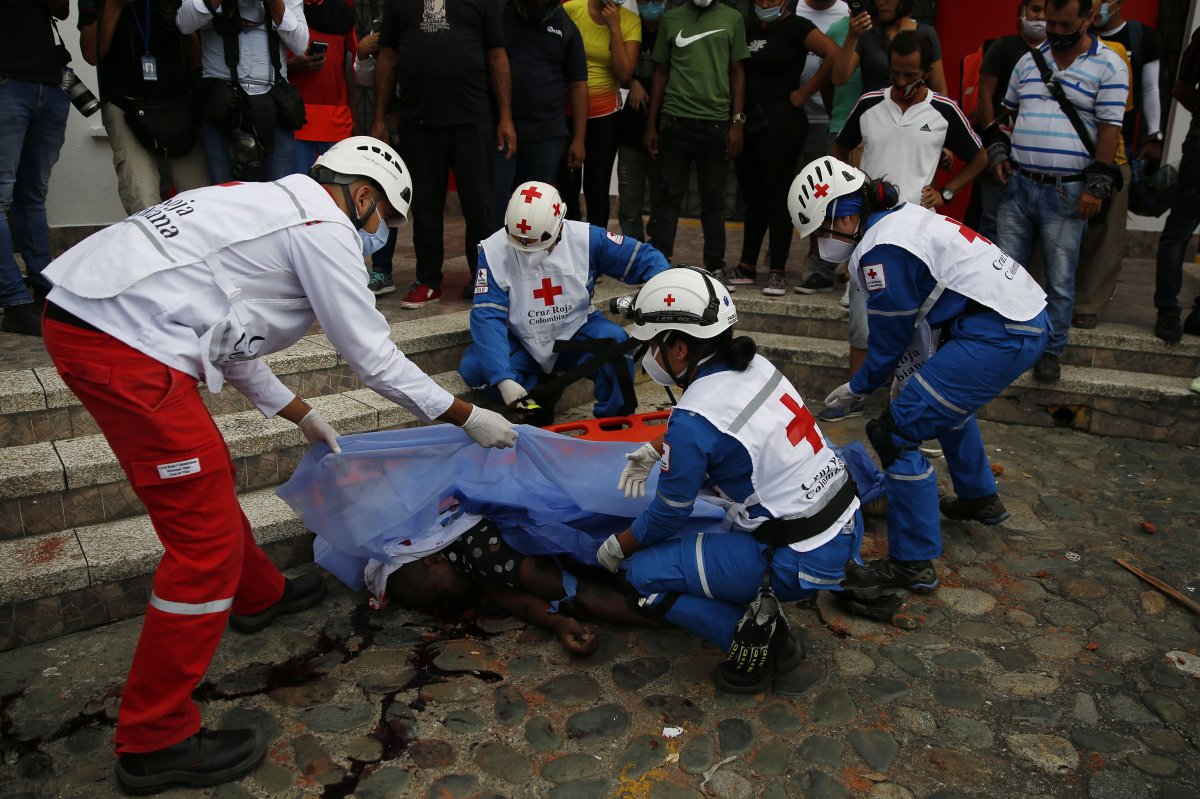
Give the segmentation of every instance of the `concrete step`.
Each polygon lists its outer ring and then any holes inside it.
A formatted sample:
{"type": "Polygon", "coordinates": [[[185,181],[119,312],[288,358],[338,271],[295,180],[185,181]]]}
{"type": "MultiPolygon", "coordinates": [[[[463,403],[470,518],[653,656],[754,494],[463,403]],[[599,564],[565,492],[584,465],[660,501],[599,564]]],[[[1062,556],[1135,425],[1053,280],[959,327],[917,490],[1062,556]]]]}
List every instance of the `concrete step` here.
{"type": "MultiPolygon", "coordinates": [[[[28,445],[96,434],[98,430],[90,416],[62,381],[53,366],[0,372],[0,446],[28,445]]],[[[306,337],[286,350],[266,356],[264,360],[288,387],[302,397],[325,396],[362,388],[361,382],[326,337],[318,333],[306,337]]],[[[470,338],[466,311],[391,324],[391,338],[408,358],[430,374],[454,371],[470,338]]],[[[253,410],[253,406],[236,390],[228,386],[215,395],[202,385],[201,395],[213,415],[253,410]]]]}
{"type": "MultiPolygon", "coordinates": [[[[32,535],[0,541],[0,651],[143,614],[152,586],[152,575],[164,551],[145,512],[109,521],[68,527],[32,535]]],[[[272,485],[240,493],[239,500],[254,531],[255,539],[282,570],[311,561],[313,536],[275,492],[275,484],[285,482],[294,469],[294,462],[280,471],[272,485]]],[[[564,395],[560,422],[591,418],[591,392],[573,390],[564,395]]],[[[644,379],[637,386],[643,412],[665,406],[665,391],[644,379]]],[[[401,412],[387,417],[391,427],[416,425],[416,418],[401,412]]],[[[453,382],[440,375],[448,386],[453,382]]],[[[228,437],[232,429],[222,428],[228,437]]]]}
{"type": "MultiPolygon", "coordinates": [[[[126,518],[145,512],[103,435],[95,434],[55,441],[8,447],[0,452],[0,540],[31,536],[126,518]]],[[[288,478],[309,446],[296,426],[280,418],[264,419],[256,409],[214,416],[236,464],[238,492],[247,492],[276,485],[288,478]]],[[[343,435],[419,424],[415,415],[368,389],[355,389],[307,399],[343,435]]],[[[457,396],[474,399],[455,370],[435,375],[434,380],[457,396]]],[[[589,401],[591,384],[584,382],[574,384],[562,398],[563,408],[589,401]]]]}
{"type": "MultiPolygon", "coordinates": [[[[1194,379],[1200,372],[1200,338],[1188,335],[1178,344],[1168,345],[1153,335],[1151,330],[1128,324],[1102,323],[1097,328],[1089,330],[1073,328],[1070,333],[1070,344],[1063,356],[1064,365],[1109,369],[1194,379]]],[[[848,311],[839,305],[840,292],[810,295],[788,295],[778,298],[764,297],[751,287],[751,291],[739,289],[734,295],[738,311],[740,330],[830,339],[845,342],[848,334],[848,311]]]]}
{"type": "MultiPolygon", "coordinates": [[[[1043,427],[1067,427],[1095,434],[1189,445],[1200,445],[1200,395],[1188,390],[1193,377],[1178,377],[1064,364],[1061,381],[1051,384],[1037,383],[1029,373],[1021,376],[1011,387],[977,414],[981,419],[1043,427]]],[[[827,339],[757,332],[749,334],[758,342],[762,354],[773,361],[792,380],[815,408],[826,394],[846,380],[847,345],[827,339]]],[[[883,391],[871,400],[882,411],[886,398],[883,391]]]]}

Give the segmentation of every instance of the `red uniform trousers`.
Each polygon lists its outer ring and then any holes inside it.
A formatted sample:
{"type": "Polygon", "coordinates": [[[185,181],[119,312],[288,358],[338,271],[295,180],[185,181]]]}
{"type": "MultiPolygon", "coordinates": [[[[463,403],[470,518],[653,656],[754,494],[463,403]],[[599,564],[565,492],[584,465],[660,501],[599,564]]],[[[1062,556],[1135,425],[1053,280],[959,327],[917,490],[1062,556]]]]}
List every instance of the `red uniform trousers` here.
{"type": "Polygon", "coordinates": [[[120,705],[115,740],[117,754],[155,751],[186,739],[200,730],[200,711],[190,697],[207,668],[224,631],[230,610],[240,615],[259,612],[280,600],[284,586],[283,576],[254,541],[251,528],[236,498],[234,467],[226,444],[197,391],[197,380],[130,347],[107,334],[45,318],[43,324],[44,342],[61,377],[96,421],[147,511],[165,551],[155,573],[151,597],[120,705]]]}

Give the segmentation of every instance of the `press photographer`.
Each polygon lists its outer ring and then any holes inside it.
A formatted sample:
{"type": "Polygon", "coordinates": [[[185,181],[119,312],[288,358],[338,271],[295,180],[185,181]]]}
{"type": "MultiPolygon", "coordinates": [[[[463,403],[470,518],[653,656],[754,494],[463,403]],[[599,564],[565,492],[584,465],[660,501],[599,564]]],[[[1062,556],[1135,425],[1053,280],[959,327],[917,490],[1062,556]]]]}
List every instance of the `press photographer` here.
{"type": "Polygon", "coordinates": [[[175,15],[178,28],[183,33],[199,32],[202,62],[201,94],[198,100],[202,140],[212,182],[277,179],[295,172],[294,132],[305,125],[304,103],[295,88],[288,83],[284,48],[295,53],[305,53],[309,44],[309,31],[301,0],[185,0],[175,15]]]}
{"type": "Polygon", "coordinates": [[[62,90],[63,69],[70,57],[55,37],[52,18],[66,19],[69,12],[69,0],[4,0],[0,26],[0,306],[3,310],[0,331],[40,336],[40,312],[15,260],[14,252],[21,252],[33,291],[43,298],[51,286],[39,275],[50,262],[48,229],[45,208],[50,173],[64,141],[69,102],[67,94],[62,90]]]}
{"type": "Polygon", "coordinates": [[[181,35],[174,18],[180,0],[78,0],[80,43],[83,59],[97,67],[102,120],[112,148],[119,195],[126,213],[133,214],[163,200],[162,186],[172,186],[179,192],[208,185],[208,169],[202,148],[196,146],[198,122],[194,114],[188,53],[192,53],[195,68],[200,67],[195,35],[181,35]]]}

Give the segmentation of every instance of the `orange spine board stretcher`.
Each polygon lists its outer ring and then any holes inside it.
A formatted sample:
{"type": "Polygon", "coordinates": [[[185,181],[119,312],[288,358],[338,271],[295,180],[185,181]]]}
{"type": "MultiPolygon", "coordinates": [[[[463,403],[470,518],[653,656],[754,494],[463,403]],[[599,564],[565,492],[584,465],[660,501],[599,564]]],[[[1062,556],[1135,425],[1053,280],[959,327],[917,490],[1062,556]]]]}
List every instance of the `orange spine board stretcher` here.
{"type": "Polygon", "coordinates": [[[648,413],[625,416],[583,420],[551,425],[544,428],[549,431],[586,440],[603,441],[649,442],[663,433],[671,411],[657,411],[648,413]]]}

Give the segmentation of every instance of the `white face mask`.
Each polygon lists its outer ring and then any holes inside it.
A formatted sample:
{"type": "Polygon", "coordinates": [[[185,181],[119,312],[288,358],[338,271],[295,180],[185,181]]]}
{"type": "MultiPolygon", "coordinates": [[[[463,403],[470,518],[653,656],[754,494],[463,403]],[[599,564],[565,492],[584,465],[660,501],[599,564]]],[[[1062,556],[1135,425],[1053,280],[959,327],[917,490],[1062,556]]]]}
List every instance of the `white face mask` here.
{"type": "Polygon", "coordinates": [[[817,242],[819,255],[821,259],[831,263],[840,263],[849,259],[856,245],[852,242],[830,237],[818,237],[817,242]]]}
{"type": "Polygon", "coordinates": [[[663,366],[658,363],[653,347],[648,348],[642,359],[641,363],[648,376],[656,383],[662,386],[668,387],[677,385],[663,366]]]}
{"type": "Polygon", "coordinates": [[[1030,40],[1041,41],[1046,38],[1046,24],[1045,20],[1032,21],[1022,17],[1021,24],[1023,35],[1030,40]]]}

